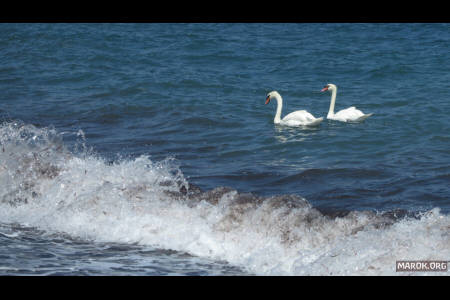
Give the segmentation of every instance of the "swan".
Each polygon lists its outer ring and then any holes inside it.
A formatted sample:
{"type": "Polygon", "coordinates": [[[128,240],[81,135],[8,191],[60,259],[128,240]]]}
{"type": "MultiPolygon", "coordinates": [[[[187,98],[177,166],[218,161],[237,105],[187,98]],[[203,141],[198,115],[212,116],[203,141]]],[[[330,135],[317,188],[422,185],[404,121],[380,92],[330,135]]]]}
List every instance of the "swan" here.
{"type": "Polygon", "coordinates": [[[277,102],[277,106],[276,113],[274,119],[274,123],[283,125],[292,126],[315,126],[319,124],[323,121],[323,117],[316,118],[310,113],[305,110],[301,110],[292,112],[287,115],[281,120],[281,114],[283,102],[281,95],[277,91],[273,91],[269,93],[268,92],[265,104],[269,103],[271,99],[275,98],[277,102]]]}
{"type": "Polygon", "coordinates": [[[337,90],[337,86],[333,84],[327,84],[320,92],[330,91],[332,93],[329,111],[327,115],[327,119],[330,119],[345,122],[359,122],[364,120],[372,115],[374,113],[365,114],[359,110],[354,107],[350,107],[346,109],[341,110],[334,114],[334,109],[335,105],[337,90]]]}

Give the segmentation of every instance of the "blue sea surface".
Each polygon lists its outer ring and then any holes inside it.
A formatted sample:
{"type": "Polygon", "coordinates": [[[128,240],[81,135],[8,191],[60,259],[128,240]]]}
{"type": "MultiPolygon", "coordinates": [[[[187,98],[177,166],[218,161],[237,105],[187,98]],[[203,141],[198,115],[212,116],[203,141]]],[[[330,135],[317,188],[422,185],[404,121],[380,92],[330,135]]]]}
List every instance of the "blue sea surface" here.
{"type": "MultiPolygon", "coordinates": [[[[8,208],[8,216],[0,215],[0,243],[10,245],[1,251],[0,274],[167,275],[316,274],[337,274],[308,264],[332,258],[331,252],[341,247],[334,241],[325,242],[330,253],[320,256],[294,256],[317,247],[290,235],[290,246],[285,246],[293,259],[267,268],[261,254],[248,248],[258,233],[244,240],[242,234],[249,231],[268,201],[287,197],[294,203],[304,201],[324,218],[344,220],[355,213],[359,223],[362,214],[384,215],[401,212],[409,222],[424,222],[418,215],[433,211],[441,219],[436,242],[449,246],[450,178],[450,24],[292,23],[225,23],[173,24],[169,23],[81,24],[5,24],[0,24],[0,116],[2,120],[0,165],[6,175],[0,177],[0,185],[6,192],[0,193],[0,205],[8,208]],[[123,208],[117,216],[127,214],[123,222],[94,225],[103,230],[94,236],[80,234],[81,221],[67,228],[49,219],[40,206],[41,217],[28,220],[26,216],[34,213],[33,201],[69,201],[62,191],[69,186],[76,195],[86,194],[104,201],[112,199],[105,189],[122,191],[112,178],[130,178],[144,156],[147,160],[143,165],[153,172],[168,170],[154,181],[161,185],[171,176],[203,194],[201,203],[210,203],[213,207],[196,206],[195,215],[187,217],[184,204],[162,206],[162,198],[137,197],[158,203],[158,224],[130,225],[128,218],[142,217],[123,208]],[[207,198],[218,189],[240,195],[256,206],[250,217],[247,207],[234,216],[239,224],[241,241],[235,240],[233,225],[225,230],[212,220],[218,209],[229,209],[218,205],[227,197],[207,198]],[[282,116],[296,110],[304,110],[325,119],[318,127],[288,127],[273,124],[276,101],[264,105],[267,93],[277,90],[284,99],[282,116]],[[101,171],[99,178],[112,185],[107,188],[88,190],[87,183],[62,181],[63,172],[53,174],[49,170],[75,170],[66,155],[83,159],[84,168],[101,171]],[[336,111],[352,106],[373,115],[361,123],[346,123],[326,119],[331,94],[319,92],[329,82],[338,86],[336,111]],[[32,247],[21,237],[32,231],[33,246],[45,252],[43,240],[54,241],[56,234],[65,234],[54,247],[51,263],[39,272],[40,260],[36,255],[16,254],[24,247],[32,247]],[[186,216],[190,232],[199,232],[195,239],[185,241],[186,233],[181,229],[162,233],[159,226],[177,227],[173,220],[179,214],[186,216]],[[67,267],[84,247],[90,247],[88,258],[98,264],[67,267]],[[58,165],[36,173],[29,173],[43,165],[44,158],[30,167],[27,160],[46,150],[45,163],[58,165]],[[20,151],[37,136],[52,136],[37,150],[20,151]],[[126,241],[116,230],[109,236],[106,230],[115,226],[140,234],[126,241]],[[120,259],[124,254],[139,267],[129,268],[120,259]],[[162,271],[145,267],[150,255],[162,271]],[[108,259],[120,264],[116,269],[95,259],[108,259]],[[103,251],[128,246],[128,251],[103,251]],[[63,154],[52,142],[67,149],[63,154]],[[103,162],[94,168],[92,160],[103,162]]],[[[301,231],[297,216],[277,234],[270,231],[275,225],[268,226],[266,245],[285,240],[286,232],[301,231]]],[[[433,251],[411,246],[416,252],[399,252],[395,259],[415,258],[421,253],[433,260],[433,251]]],[[[378,228],[377,234],[386,236],[384,230],[405,236],[403,229],[393,230],[406,219],[395,219],[389,228],[378,228]]],[[[366,270],[380,275],[394,267],[393,263],[382,267],[368,263],[366,270]]],[[[93,206],[86,205],[69,212],[73,215],[90,212],[93,206]]],[[[284,217],[269,213],[260,220],[276,219],[278,225],[284,217]]],[[[117,204],[104,202],[101,209],[112,209],[117,204]]],[[[153,182],[147,181],[145,190],[150,192],[153,182]]],[[[373,261],[379,261],[383,254],[374,254],[373,261]]],[[[289,205],[277,203],[285,209],[290,215],[289,205]]],[[[444,247],[443,255],[447,255],[450,247],[444,247]]],[[[360,274],[352,268],[347,274],[360,274]]],[[[135,182],[144,177],[136,175],[135,182]]],[[[124,183],[122,189],[132,187],[124,183]]]]}

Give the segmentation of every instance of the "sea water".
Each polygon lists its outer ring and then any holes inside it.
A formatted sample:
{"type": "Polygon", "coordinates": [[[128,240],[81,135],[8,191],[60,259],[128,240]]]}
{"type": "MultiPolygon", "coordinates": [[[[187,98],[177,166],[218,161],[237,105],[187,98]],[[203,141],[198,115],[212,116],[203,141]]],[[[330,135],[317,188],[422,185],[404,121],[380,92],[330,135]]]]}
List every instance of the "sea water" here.
{"type": "Polygon", "coordinates": [[[94,24],[0,24],[0,275],[448,275],[435,272],[395,272],[398,260],[450,260],[450,121],[449,24],[313,24],[250,24],[169,24],[94,24]],[[284,99],[282,116],[296,110],[306,110],[318,117],[327,117],[331,94],[319,92],[328,82],[338,85],[336,111],[352,106],[373,115],[362,123],[344,123],[326,119],[317,127],[286,127],[273,124],[276,102],[264,105],[267,93],[276,89],[284,99]]]}

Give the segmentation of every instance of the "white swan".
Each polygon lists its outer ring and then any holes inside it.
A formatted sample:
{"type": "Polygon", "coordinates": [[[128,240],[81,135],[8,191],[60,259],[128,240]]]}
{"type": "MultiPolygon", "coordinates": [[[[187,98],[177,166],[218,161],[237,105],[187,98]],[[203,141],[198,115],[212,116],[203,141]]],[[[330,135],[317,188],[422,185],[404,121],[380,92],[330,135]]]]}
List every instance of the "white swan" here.
{"type": "Polygon", "coordinates": [[[363,112],[359,110],[354,107],[350,107],[346,109],[338,111],[337,113],[334,113],[334,109],[335,105],[337,90],[337,86],[333,84],[327,84],[320,92],[331,91],[332,95],[331,96],[331,100],[328,114],[327,115],[327,119],[330,119],[345,122],[359,122],[364,120],[372,115],[373,113],[368,114],[364,114],[363,112]]]}
{"type": "Polygon", "coordinates": [[[274,121],[275,124],[278,124],[290,126],[315,126],[319,124],[323,121],[323,117],[316,118],[311,114],[305,110],[295,111],[287,115],[281,120],[281,114],[283,102],[281,95],[277,91],[273,91],[269,93],[268,92],[265,104],[269,103],[271,99],[275,98],[277,101],[277,107],[275,116],[274,121]]]}

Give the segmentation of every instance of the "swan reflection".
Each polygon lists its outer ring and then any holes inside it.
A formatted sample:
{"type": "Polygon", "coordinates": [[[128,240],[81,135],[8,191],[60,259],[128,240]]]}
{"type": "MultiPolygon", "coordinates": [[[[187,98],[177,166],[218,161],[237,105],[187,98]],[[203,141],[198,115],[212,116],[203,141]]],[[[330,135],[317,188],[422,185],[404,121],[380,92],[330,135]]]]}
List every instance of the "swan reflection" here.
{"type": "Polygon", "coordinates": [[[295,127],[291,127],[279,125],[274,126],[274,136],[276,140],[282,143],[293,142],[302,142],[310,138],[318,133],[319,129],[318,127],[301,126],[295,127]]]}

